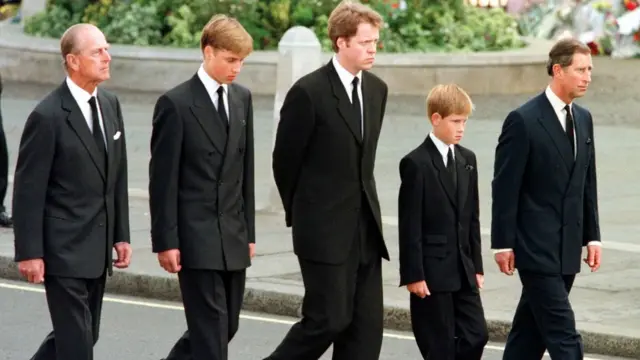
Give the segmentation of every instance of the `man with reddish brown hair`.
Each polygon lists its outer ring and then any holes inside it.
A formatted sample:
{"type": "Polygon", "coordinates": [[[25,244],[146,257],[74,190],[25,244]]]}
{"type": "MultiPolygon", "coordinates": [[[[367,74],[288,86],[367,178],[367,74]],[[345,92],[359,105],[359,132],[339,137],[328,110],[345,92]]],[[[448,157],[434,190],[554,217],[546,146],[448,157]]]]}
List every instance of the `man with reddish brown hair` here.
{"type": "Polygon", "coordinates": [[[333,344],[333,360],[378,359],[381,347],[383,326],[383,306],[381,258],[390,259],[383,237],[380,209],[374,177],[375,156],[387,99],[387,84],[368,71],[373,67],[382,19],[379,14],[362,4],[344,1],[333,10],[329,19],[328,32],[333,44],[335,55],[328,64],[298,80],[287,93],[281,111],[273,155],[274,178],[286,213],[286,223],[292,230],[294,251],[298,257],[305,288],[302,312],[303,320],[294,325],[283,341],[268,359],[281,360],[317,360],[333,344]]]}
{"type": "Polygon", "coordinates": [[[152,245],[161,266],[170,273],[178,273],[188,330],[174,346],[167,359],[224,360],[228,359],[228,344],[238,330],[240,312],[244,294],[246,271],[254,254],[255,233],[253,112],[251,91],[233,82],[241,70],[244,59],[253,51],[253,40],[237,20],[223,15],[216,15],[204,27],[201,38],[203,64],[192,78],[170,90],[158,99],[154,111],[151,141],[150,182],[149,186],[150,200],[152,245]]]}

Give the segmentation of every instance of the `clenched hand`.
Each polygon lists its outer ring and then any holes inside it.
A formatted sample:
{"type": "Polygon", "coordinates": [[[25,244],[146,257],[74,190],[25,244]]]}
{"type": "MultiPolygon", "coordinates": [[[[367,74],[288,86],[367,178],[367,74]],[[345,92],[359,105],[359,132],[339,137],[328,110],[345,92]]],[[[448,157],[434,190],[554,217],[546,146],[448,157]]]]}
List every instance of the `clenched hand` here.
{"type": "Polygon", "coordinates": [[[181,269],[180,250],[176,249],[171,249],[158,253],[158,260],[161,267],[170,273],[178,273],[181,269]]]}
{"type": "Polygon", "coordinates": [[[426,283],[426,281],[422,280],[424,281],[415,282],[407,285],[407,289],[409,292],[414,294],[421,298],[423,298],[431,295],[426,283]]]}
{"type": "Polygon", "coordinates": [[[18,265],[19,270],[22,275],[27,278],[28,282],[37,284],[44,282],[44,278],[45,268],[43,259],[32,259],[28,260],[20,261],[18,265]]]}

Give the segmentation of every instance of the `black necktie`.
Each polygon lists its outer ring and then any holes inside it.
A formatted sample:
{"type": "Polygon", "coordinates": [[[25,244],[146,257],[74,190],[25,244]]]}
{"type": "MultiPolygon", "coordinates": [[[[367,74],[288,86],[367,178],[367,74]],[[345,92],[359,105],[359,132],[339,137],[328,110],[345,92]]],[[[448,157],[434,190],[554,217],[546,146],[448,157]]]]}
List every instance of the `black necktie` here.
{"type": "Polygon", "coordinates": [[[574,128],[574,123],[572,115],[570,111],[570,106],[566,105],[564,109],[565,109],[566,113],[566,133],[571,146],[572,152],[572,154],[575,154],[574,128]]]}
{"type": "Polygon", "coordinates": [[[221,85],[217,90],[218,98],[218,103],[217,110],[218,114],[224,125],[228,133],[229,123],[227,115],[225,108],[224,96],[224,89],[221,85]]]}
{"type": "Polygon", "coordinates": [[[91,108],[92,115],[93,133],[93,137],[98,149],[100,153],[103,157],[104,164],[106,169],[107,162],[107,158],[105,142],[103,134],[100,125],[98,112],[98,108],[95,95],[94,97],[93,95],[89,101],[91,108]]]}
{"type": "Polygon", "coordinates": [[[358,94],[357,87],[358,89],[359,78],[355,76],[352,82],[353,87],[352,92],[352,104],[355,114],[355,119],[357,119],[357,125],[356,129],[358,129],[360,135],[363,136],[362,125],[362,117],[360,100],[358,94]]]}
{"type": "Polygon", "coordinates": [[[454,188],[457,188],[457,173],[455,164],[453,154],[451,147],[448,148],[447,159],[447,170],[450,174],[453,182],[454,188]]]}

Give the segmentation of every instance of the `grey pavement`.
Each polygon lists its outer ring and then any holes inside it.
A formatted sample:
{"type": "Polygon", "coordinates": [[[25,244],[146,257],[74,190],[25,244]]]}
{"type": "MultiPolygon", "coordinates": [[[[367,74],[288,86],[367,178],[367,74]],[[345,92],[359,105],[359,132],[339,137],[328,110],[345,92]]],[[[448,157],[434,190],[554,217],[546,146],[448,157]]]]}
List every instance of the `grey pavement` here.
{"type": "MultiPolygon", "coordinates": [[[[596,273],[590,273],[586,267],[576,281],[571,296],[578,326],[584,336],[588,351],[640,359],[640,240],[637,235],[640,231],[640,189],[635,184],[640,175],[640,168],[633,156],[640,152],[637,96],[640,85],[640,70],[634,70],[639,62],[596,59],[596,71],[592,92],[580,102],[592,110],[596,124],[595,135],[599,181],[601,227],[605,250],[603,267],[596,273]]],[[[162,271],[150,250],[148,208],[145,197],[147,184],[148,145],[153,104],[157,95],[117,91],[123,103],[129,152],[132,238],[135,253],[132,267],[110,280],[110,291],[142,296],[178,299],[175,277],[162,271]]],[[[463,144],[477,152],[480,180],[481,219],[486,280],[482,295],[487,318],[491,321],[492,339],[503,339],[511,320],[521,289],[518,278],[501,275],[495,267],[489,247],[490,205],[490,185],[494,150],[502,120],[511,108],[534,94],[496,97],[474,96],[477,111],[469,122],[463,144]]],[[[390,110],[385,118],[376,162],[376,177],[385,225],[386,240],[391,252],[392,261],[384,264],[386,323],[389,328],[408,330],[407,308],[408,302],[406,290],[397,287],[397,229],[394,225],[399,181],[397,166],[401,156],[420,143],[429,129],[424,117],[403,110],[403,104],[415,103],[423,100],[403,98],[390,100],[390,110]]],[[[283,215],[261,210],[256,221],[258,254],[249,272],[246,309],[295,316],[303,290],[297,262],[292,250],[289,228],[285,228],[283,215]]],[[[50,88],[34,85],[9,83],[6,88],[2,106],[13,170],[21,131],[27,115],[36,103],[50,88]]],[[[256,193],[260,210],[267,206],[271,186],[270,160],[273,126],[272,99],[260,98],[256,100],[256,193]]],[[[11,230],[0,230],[0,273],[8,277],[16,277],[15,269],[7,266],[13,251],[11,230]]]]}
{"type": "MultiPolygon", "coordinates": [[[[95,360],[115,359],[122,360],[157,360],[166,355],[173,344],[182,333],[186,326],[180,303],[153,301],[137,298],[118,296],[112,296],[108,294],[103,309],[100,338],[95,348],[95,360]]],[[[6,281],[0,283],[0,312],[3,316],[0,325],[0,331],[3,335],[0,339],[0,358],[7,360],[21,360],[29,358],[51,328],[45,299],[40,286],[27,286],[22,283],[6,281]]],[[[284,336],[295,319],[264,314],[246,312],[241,315],[240,329],[230,345],[229,360],[256,360],[264,358],[275,348],[284,336]]],[[[381,360],[420,359],[420,354],[410,333],[387,331],[383,341],[381,360]]],[[[504,344],[491,342],[486,348],[483,360],[500,360],[504,344]]],[[[587,355],[588,360],[622,360],[617,358],[594,355],[587,355]]],[[[331,348],[321,359],[330,360],[331,348]]]]}

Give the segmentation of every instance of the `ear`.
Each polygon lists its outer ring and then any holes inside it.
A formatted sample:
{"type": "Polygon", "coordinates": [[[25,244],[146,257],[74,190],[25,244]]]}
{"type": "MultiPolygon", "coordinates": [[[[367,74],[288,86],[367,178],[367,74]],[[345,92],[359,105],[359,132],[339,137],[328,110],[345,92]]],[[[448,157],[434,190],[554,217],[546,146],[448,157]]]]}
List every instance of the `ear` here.
{"type": "Polygon", "coordinates": [[[209,59],[215,56],[215,52],[213,48],[209,45],[206,45],[203,51],[203,55],[205,59],[209,59]]]}
{"type": "Polygon", "coordinates": [[[552,68],[552,72],[554,75],[555,76],[559,75],[562,71],[563,70],[562,66],[558,64],[554,64],[552,68]]]}
{"type": "Polygon", "coordinates": [[[431,120],[432,125],[437,126],[440,122],[442,119],[441,115],[440,114],[436,112],[437,113],[433,113],[430,120],[431,120]]]}
{"type": "Polygon", "coordinates": [[[337,45],[339,49],[348,47],[348,39],[343,37],[339,37],[336,42],[337,45]]]}

